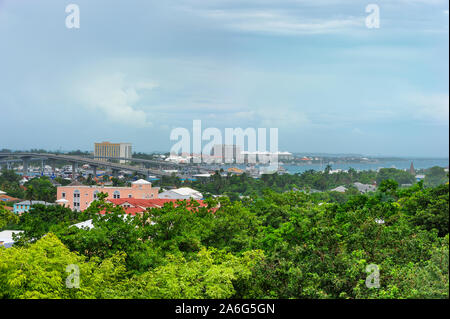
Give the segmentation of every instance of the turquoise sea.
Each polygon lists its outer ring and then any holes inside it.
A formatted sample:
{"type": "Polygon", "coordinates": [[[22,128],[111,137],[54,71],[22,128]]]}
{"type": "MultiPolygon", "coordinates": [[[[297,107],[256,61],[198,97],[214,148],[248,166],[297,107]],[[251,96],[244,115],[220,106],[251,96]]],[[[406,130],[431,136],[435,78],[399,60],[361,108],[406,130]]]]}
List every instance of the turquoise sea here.
{"type": "MultiPolygon", "coordinates": [[[[346,170],[353,168],[357,170],[376,170],[380,168],[386,168],[409,169],[412,161],[415,169],[426,169],[434,166],[447,167],[449,166],[449,159],[401,159],[397,160],[381,160],[375,163],[330,163],[333,170],[337,169],[346,170]]],[[[287,172],[292,174],[296,173],[300,173],[309,170],[323,170],[327,164],[319,165],[321,164],[304,164],[302,165],[283,165],[287,172]]]]}
{"type": "MultiPolygon", "coordinates": [[[[344,170],[348,170],[349,168],[353,168],[357,170],[376,170],[380,168],[386,168],[409,169],[412,161],[415,169],[426,169],[435,166],[439,166],[445,168],[449,166],[449,159],[432,159],[411,158],[407,159],[402,159],[388,160],[380,159],[376,162],[362,163],[329,163],[332,167],[333,170],[339,169],[344,170]]],[[[309,170],[323,171],[328,163],[323,164],[298,164],[294,165],[288,164],[283,164],[282,167],[290,174],[300,173],[309,170]]],[[[230,167],[237,167],[245,170],[245,165],[235,165],[220,165],[215,167],[216,170],[221,168],[225,170],[230,167]]]]}

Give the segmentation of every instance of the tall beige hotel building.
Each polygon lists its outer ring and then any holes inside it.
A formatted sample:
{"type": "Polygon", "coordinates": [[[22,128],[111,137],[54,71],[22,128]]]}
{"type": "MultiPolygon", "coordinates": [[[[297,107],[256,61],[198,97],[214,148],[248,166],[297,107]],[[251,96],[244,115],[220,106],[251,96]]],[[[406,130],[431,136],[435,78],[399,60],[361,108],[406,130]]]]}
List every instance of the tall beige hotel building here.
{"type": "Polygon", "coordinates": [[[99,160],[107,161],[107,159],[101,157],[118,158],[122,158],[119,163],[124,163],[128,162],[123,158],[132,158],[132,148],[131,143],[117,143],[104,142],[100,143],[95,143],[94,148],[94,157],[99,160]]]}

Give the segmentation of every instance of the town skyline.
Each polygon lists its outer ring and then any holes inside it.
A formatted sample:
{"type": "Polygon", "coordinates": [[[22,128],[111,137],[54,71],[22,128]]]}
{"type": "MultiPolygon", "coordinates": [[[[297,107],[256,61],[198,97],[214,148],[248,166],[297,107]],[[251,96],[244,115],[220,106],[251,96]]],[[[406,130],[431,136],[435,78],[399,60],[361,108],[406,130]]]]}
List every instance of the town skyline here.
{"type": "Polygon", "coordinates": [[[385,0],[377,2],[380,12],[380,28],[366,27],[366,4],[357,4],[353,1],[277,1],[276,5],[266,1],[201,1],[191,0],[144,3],[137,1],[111,4],[107,1],[77,1],[80,11],[80,29],[67,29],[65,4],[55,5],[53,1],[20,1],[2,0],[0,4],[0,37],[8,46],[1,45],[0,105],[3,119],[20,119],[20,135],[17,131],[19,121],[3,121],[0,131],[3,149],[89,149],[94,141],[111,140],[132,142],[136,151],[146,152],[170,150],[170,131],[178,127],[190,129],[193,120],[200,119],[208,127],[279,128],[279,149],[295,152],[358,153],[366,155],[448,157],[449,130],[448,57],[448,2],[443,0],[426,1],[410,0],[397,1],[385,0]]]}

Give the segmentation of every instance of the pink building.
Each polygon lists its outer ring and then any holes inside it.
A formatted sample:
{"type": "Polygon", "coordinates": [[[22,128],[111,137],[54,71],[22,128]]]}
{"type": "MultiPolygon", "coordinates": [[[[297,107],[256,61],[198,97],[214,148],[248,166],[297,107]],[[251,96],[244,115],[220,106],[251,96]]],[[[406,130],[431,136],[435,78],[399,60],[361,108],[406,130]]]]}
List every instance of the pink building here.
{"type": "Polygon", "coordinates": [[[93,186],[86,186],[76,182],[65,186],[57,187],[57,199],[56,203],[80,211],[85,210],[97,197],[97,193],[107,193],[108,195],[107,199],[129,198],[140,199],[154,199],[158,198],[158,192],[159,188],[153,188],[150,182],[142,179],[132,183],[131,187],[115,187],[93,186]]]}

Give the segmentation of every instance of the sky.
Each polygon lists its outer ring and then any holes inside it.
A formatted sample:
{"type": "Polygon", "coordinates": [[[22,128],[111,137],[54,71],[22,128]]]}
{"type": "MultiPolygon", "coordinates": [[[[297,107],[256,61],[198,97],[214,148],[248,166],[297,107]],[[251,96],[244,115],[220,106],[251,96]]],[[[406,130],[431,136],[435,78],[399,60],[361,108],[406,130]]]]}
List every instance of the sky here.
{"type": "Polygon", "coordinates": [[[171,130],[181,127],[192,131],[193,120],[201,120],[202,128],[278,128],[279,151],[335,153],[352,153],[368,155],[438,157],[449,157],[449,0],[271,0],[174,0],[154,1],[128,0],[0,0],[0,149],[93,150],[94,142],[131,142],[135,152],[169,151],[175,142],[170,140],[171,130]],[[77,4],[80,10],[80,28],[66,28],[66,5],[77,4]],[[368,3],[379,6],[380,28],[367,28],[366,21],[368,3]]]}

